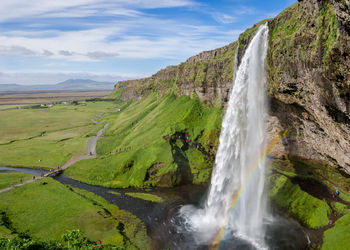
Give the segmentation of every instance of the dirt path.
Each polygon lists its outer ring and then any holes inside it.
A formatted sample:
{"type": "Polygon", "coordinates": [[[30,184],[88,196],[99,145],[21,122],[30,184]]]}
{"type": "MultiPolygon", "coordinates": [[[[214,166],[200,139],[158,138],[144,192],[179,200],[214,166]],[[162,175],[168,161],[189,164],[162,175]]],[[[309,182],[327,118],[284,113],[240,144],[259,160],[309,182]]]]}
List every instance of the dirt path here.
{"type": "Polygon", "coordinates": [[[95,158],[97,157],[96,150],[96,145],[99,138],[101,137],[109,123],[107,122],[102,129],[99,130],[96,135],[91,138],[90,139],[88,143],[88,150],[86,155],[80,156],[74,156],[67,161],[67,162],[60,168],[64,170],[66,169],[77,162],[81,160],[95,158]]]}
{"type": "MultiPolygon", "coordinates": [[[[78,156],[74,156],[67,161],[61,168],[63,170],[67,169],[69,167],[79,161],[86,159],[90,159],[95,158],[97,157],[96,150],[96,145],[99,138],[101,137],[109,123],[107,122],[102,129],[99,130],[96,135],[91,138],[90,139],[88,143],[88,148],[87,153],[86,155],[78,156]]],[[[44,178],[46,177],[36,177],[36,178],[28,180],[18,184],[2,189],[0,189],[0,193],[2,193],[27,184],[32,183],[37,180],[39,180],[44,178]]]]}

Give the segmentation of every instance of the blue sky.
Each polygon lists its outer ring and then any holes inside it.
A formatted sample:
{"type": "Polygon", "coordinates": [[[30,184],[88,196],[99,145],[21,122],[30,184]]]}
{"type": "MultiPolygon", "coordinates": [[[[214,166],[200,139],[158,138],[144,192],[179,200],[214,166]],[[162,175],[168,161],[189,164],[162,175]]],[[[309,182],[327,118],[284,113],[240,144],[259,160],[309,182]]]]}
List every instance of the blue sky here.
{"type": "Polygon", "coordinates": [[[234,41],[238,38],[239,34],[260,20],[273,17],[287,7],[296,2],[296,0],[218,0],[214,1],[196,0],[42,0],[1,0],[0,5],[0,84],[12,83],[27,84],[51,84],[71,78],[88,78],[98,80],[116,81],[120,79],[135,78],[151,75],[160,69],[170,65],[175,65],[202,51],[218,48],[234,41]]]}

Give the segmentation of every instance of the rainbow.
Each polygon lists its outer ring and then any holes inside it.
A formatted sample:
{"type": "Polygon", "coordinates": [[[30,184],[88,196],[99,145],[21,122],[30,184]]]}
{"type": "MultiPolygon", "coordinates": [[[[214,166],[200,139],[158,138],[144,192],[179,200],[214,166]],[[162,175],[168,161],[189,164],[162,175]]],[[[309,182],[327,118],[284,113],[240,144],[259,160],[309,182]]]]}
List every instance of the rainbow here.
{"type": "MultiPolygon", "coordinates": [[[[250,169],[246,178],[244,182],[244,184],[248,183],[254,174],[257,170],[260,164],[266,157],[271,151],[276,144],[281,141],[283,137],[285,137],[288,132],[288,130],[280,131],[279,135],[272,139],[268,144],[265,149],[261,154],[257,161],[255,163],[250,169]]],[[[230,216],[228,216],[226,224],[220,228],[214,241],[211,248],[213,250],[219,249],[220,243],[223,237],[229,222],[230,216]]],[[[232,214],[238,202],[244,187],[245,186],[241,184],[237,191],[234,193],[232,201],[230,208],[230,215],[232,214]]]]}

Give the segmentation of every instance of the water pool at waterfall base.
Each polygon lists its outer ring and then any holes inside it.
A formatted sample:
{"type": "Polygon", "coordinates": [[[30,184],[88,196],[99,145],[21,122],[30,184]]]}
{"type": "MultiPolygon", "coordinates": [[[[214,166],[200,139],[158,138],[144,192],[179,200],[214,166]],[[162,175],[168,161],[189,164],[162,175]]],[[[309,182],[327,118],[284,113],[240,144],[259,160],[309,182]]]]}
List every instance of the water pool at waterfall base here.
{"type": "Polygon", "coordinates": [[[272,220],[264,220],[265,234],[264,241],[264,245],[251,241],[231,230],[226,230],[222,238],[218,244],[214,245],[215,237],[218,232],[215,232],[213,238],[212,230],[208,229],[208,236],[203,238],[203,231],[206,231],[206,228],[202,228],[200,232],[192,231],[180,215],[174,217],[166,223],[163,223],[163,227],[160,227],[157,233],[159,237],[163,238],[163,244],[159,245],[162,249],[170,249],[174,250],[187,249],[199,250],[216,249],[222,250],[226,249],[235,250],[252,250],[261,249],[278,250],[293,249],[298,250],[309,249],[309,245],[310,243],[307,235],[303,231],[301,227],[296,223],[288,219],[277,211],[272,220]]]}

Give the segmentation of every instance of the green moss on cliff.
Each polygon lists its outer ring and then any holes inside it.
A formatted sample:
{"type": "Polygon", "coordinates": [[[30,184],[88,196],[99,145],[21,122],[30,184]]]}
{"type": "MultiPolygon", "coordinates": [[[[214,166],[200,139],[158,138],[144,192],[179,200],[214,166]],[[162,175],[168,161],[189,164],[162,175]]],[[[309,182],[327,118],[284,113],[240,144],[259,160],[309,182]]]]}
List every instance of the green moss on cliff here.
{"type": "Polygon", "coordinates": [[[282,175],[275,174],[269,177],[269,181],[271,185],[270,194],[271,198],[282,208],[286,210],[288,214],[299,220],[302,224],[310,228],[317,228],[328,225],[329,220],[328,215],[331,215],[331,210],[325,201],[320,200],[301,190],[299,186],[294,184],[286,177],[282,175]]]}
{"type": "Polygon", "coordinates": [[[323,51],[322,56],[322,60],[324,64],[325,67],[327,67],[327,63],[331,63],[329,61],[329,53],[335,44],[337,40],[338,32],[338,22],[333,10],[333,6],[330,2],[326,2],[322,7],[320,10],[320,14],[317,19],[318,32],[317,37],[318,35],[318,40],[320,43],[321,48],[323,51]]]}
{"type": "Polygon", "coordinates": [[[331,59],[332,50],[337,43],[339,33],[338,22],[333,9],[333,5],[328,1],[324,1],[320,8],[316,12],[316,16],[310,14],[304,6],[308,4],[303,2],[296,3],[283,11],[270,23],[270,34],[268,55],[267,59],[268,63],[269,81],[268,90],[271,95],[277,92],[278,87],[281,83],[281,78],[285,76],[297,78],[300,68],[307,67],[315,68],[322,65],[324,71],[328,70],[330,65],[334,63],[331,59]]]}

